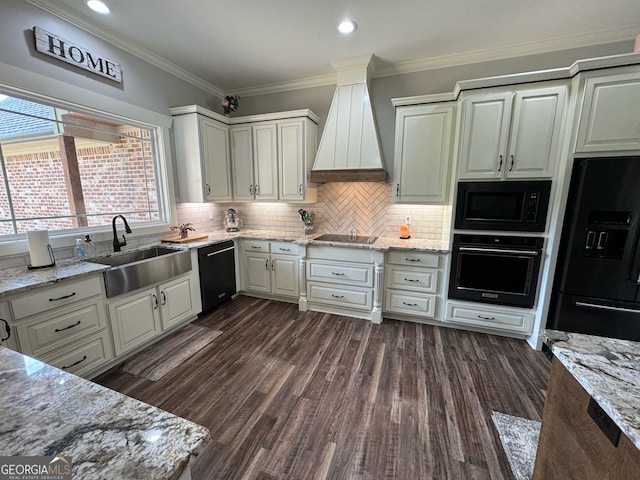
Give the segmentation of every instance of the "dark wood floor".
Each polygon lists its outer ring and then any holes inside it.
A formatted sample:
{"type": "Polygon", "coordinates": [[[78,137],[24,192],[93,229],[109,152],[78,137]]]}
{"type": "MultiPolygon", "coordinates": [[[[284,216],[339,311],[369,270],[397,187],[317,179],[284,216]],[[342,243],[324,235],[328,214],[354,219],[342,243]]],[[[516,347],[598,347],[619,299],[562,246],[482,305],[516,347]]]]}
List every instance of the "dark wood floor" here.
{"type": "Polygon", "coordinates": [[[198,319],[195,323],[224,331],[214,342],[160,380],[152,382],[113,369],[95,380],[99,383],[210,428],[212,440],[196,460],[192,470],[194,480],[217,479],[439,479],[508,479],[513,478],[491,419],[491,410],[540,421],[550,365],[542,353],[533,351],[524,341],[439,327],[387,320],[377,326],[367,321],[313,312],[299,312],[295,305],[240,296],[224,306],[198,319]]]}

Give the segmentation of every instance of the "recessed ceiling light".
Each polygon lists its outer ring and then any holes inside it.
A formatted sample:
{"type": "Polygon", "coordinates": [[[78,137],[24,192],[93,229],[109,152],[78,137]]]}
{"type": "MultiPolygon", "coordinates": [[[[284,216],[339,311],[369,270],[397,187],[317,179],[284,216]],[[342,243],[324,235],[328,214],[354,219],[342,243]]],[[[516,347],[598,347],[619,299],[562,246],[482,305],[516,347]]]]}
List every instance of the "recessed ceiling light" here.
{"type": "Polygon", "coordinates": [[[354,32],[357,28],[357,24],[353,21],[350,20],[346,20],[339,24],[338,29],[339,32],[344,34],[348,34],[354,32]]]}
{"type": "Polygon", "coordinates": [[[111,13],[109,8],[105,3],[100,0],[87,0],[86,3],[87,6],[94,11],[101,14],[107,14],[111,13]]]}

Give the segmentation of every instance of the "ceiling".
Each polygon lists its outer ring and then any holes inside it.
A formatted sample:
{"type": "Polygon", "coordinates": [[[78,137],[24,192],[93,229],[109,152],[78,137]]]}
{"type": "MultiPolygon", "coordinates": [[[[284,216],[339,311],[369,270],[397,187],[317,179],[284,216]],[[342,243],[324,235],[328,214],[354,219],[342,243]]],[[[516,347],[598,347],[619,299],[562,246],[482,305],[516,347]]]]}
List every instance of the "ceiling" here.
{"type": "Polygon", "coordinates": [[[105,0],[113,12],[107,17],[90,11],[81,0],[25,0],[80,26],[98,36],[188,80],[192,83],[218,93],[246,93],[287,88],[296,85],[328,84],[335,74],[330,62],[368,54],[375,55],[376,75],[394,74],[473,62],[628,40],[631,52],[634,37],[640,33],[640,2],[636,0],[403,0],[392,2],[385,0],[274,0],[270,1],[216,0],[105,0]],[[345,16],[357,21],[358,30],[350,36],[339,35],[335,27],[345,16]]]}

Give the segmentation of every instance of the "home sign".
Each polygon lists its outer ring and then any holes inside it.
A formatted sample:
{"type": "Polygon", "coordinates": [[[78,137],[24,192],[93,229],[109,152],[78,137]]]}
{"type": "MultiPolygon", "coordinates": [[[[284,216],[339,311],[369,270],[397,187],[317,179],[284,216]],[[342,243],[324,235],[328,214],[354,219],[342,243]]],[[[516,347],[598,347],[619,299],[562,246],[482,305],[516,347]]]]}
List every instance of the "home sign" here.
{"type": "Polygon", "coordinates": [[[42,53],[62,61],[117,82],[122,83],[122,74],[120,65],[106,58],[88,50],[70,41],[61,38],[35,25],[34,30],[34,34],[36,50],[42,53]]]}

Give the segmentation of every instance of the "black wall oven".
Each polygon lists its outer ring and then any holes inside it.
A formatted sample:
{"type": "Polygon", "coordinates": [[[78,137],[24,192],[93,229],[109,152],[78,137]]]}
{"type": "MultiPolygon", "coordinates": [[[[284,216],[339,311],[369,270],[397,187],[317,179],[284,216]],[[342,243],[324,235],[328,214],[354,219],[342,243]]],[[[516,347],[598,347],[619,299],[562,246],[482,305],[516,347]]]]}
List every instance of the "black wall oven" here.
{"type": "Polygon", "coordinates": [[[448,298],[478,302],[529,308],[535,305],[544,239],[540,237],[500,236],[477,234],[454,234],[451,270],[448,294],[448,298]]]}
{"type": "Polygon", "coordinates": [[[525,232],[545,232],[551,185],[550,179],[543,181],[500,181],[478,182],[459,182],[458,186],[455,225],[455,229],[525,232]]]}

